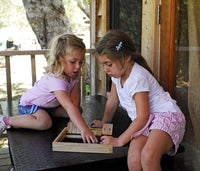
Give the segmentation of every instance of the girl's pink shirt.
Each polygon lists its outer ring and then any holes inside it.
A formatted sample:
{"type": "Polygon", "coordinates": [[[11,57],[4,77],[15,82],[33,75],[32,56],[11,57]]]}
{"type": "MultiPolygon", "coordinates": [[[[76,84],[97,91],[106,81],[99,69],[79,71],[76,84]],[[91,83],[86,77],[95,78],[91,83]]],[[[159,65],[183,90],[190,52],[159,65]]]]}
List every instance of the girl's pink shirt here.
{"type": "Polygon", "coordinates": [[[54,91],[58,91],[61,90],[66,91],[69,95],[74,85],[80,80],[76,79],[71,79],[69,83],[66,79],[62,78],[55,77],[54,75],[44,75],[40,80],[35,83],[34,87],[30,89],[24,94],[22,96],[20,100],[20,104],[24,106],[29,105],[36,105],[42,107],[50,108],[51,107],[56,107],[60,105],[57,99],[54,94],[54,91]]]}

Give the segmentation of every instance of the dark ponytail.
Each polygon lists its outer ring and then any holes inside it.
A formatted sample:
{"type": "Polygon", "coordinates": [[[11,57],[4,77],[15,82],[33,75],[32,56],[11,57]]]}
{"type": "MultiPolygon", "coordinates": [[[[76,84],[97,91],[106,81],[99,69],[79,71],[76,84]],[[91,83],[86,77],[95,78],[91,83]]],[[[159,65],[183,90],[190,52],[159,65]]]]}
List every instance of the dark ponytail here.
{"type": "Polygon", "coordinates": [[[153,75],[154,75],[148,64],[144,58],[143,56],[142,56],[138,53],[137,53],[133,55],[132,56],[133,61],[137,63],[146,69],[153,75]]]}

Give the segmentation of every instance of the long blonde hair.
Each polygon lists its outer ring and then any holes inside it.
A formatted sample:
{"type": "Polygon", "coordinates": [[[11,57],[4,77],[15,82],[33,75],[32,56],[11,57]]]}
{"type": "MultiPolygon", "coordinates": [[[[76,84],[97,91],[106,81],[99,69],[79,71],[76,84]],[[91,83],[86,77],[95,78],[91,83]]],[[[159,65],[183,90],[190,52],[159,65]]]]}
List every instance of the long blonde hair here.
{"type": "Polygon", "coordinates": [[[84,43],[82,39],[77,37],[76,35],[72,34],[65,33],[54,37],[49,44],[49,48],[50,50],[47,56],[47,66],[45,69],[47,74],[51,74],[52,73],[57,77],[65,77],[64,72],[64,57],[71,54],[72,48],[77,48],[81,49],[86,50],[85,44],[84,43]]]}

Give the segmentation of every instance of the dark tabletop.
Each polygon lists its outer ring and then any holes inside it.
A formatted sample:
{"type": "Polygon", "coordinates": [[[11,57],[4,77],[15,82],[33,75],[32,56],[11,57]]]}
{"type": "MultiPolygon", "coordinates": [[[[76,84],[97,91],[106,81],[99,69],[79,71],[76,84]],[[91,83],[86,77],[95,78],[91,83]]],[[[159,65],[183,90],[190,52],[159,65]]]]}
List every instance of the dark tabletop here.
{"type": "MultiPolygon", "coordinates": [[[[69,119],[61,118],[54,118],[52,128],[46,131],[39,131],[26,129],[14,128],[9,129],[7,133],[11,157],[14,168],[16,171],[49,170],[66,170],[68,171],[74,169],[95,170],[108,170],[110,171],[115,170],[119,170],[123,171],[127,170],[127,165],[126,160],[128,148],[128,145],[121,147],[114,147],[113,154],[84,153],[58,152],[52,151],[52,143],[53,141],[63,129],[63,128],[67,126],[69,119]]],[[[89,126],[91,122],[96,119],[102,119],[105,106],[106,98],[102,96],[84,96],[81,101],[83,110],[83,119],[87,122],[89,126]]],[[[113,119],[113,136],[117,137],[128,127],[131,121],[128,116],[126,112],[122,109],[118,108],[113,119]]]]}

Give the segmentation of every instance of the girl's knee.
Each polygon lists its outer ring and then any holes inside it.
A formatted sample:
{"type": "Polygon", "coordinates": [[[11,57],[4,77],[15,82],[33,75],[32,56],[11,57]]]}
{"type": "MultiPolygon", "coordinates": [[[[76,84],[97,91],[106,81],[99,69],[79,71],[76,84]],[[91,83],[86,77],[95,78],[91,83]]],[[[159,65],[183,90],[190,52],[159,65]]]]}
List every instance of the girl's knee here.
{"type": "Polygon", "coordinates": [[[150,165],[153,159],[153,154],[149,151],[150,152],[143,150],[141,154],[141,159],[142,163],[148,164],[149,163],[150,165]]]}
{"type": "Polygon", "coordinates": [[[38,130],[45,130],[49,129],[52,125],[52,120],[48,113],[46,111],[42,110],[38,110],[34,115],[31,115],[35,117],[37,124],[38,130]]]}
{"type": "Polygon", "coordinates": [[[52,124],[52,120],[50,119],[46,119],[44,120],[40,120],[39,122],[39,126],[38,126],[40,130],[46,130],[50,128],[51,128],[52,124]]]}
{"type": "Polygon", "coordinates": [[[142,170],[141,164],[141,160],[140,155],[136,155],[135,153],[133,154],[129,154],[128,157],[128,161],[127,159],[129,171],[142,170]]]}
{"type": "Polygon", "coordinates": [[[142,167],[145,168],[152,168],[150,167],[154,168],[160,164],[160,157],[153,152],[155,151],[151,150],[143,149],[142,153],[141,154],[141,159],[142,167]]]}

